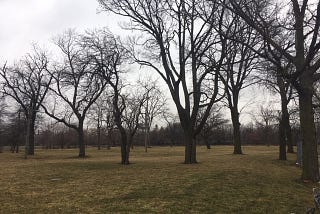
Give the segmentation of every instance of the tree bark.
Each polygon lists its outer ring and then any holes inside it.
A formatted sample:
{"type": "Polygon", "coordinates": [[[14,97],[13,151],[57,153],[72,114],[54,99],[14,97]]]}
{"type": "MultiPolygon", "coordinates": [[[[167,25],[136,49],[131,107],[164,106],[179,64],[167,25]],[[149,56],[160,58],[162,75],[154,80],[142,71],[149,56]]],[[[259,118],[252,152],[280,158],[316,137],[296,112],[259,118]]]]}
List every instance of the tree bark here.
{"type": "Polygon", "coordinates": [[[84,138],[84,134],[83,127],[80,126],[77,131],[78,131],[78,137],[79,153],[79,157],[81,158],[85,158],[85,149],[84,138]]]}
{"type": "MultiPolygon", "coordinates": [[[[126,143],[122,142],[121,145],[121,164],[124,165],[128,165],[129,163],[129,157],[127,153],[127,147],[126,143]]],[[[122,140],[123,142],[123,139],[122,140]]]]}
{"type": "Polygon", "coordinates": [[[130,164],[129,159],[130,150],[132,146],[132,140],[133,140],[131,136],[128,138],[127,137],[128,141],[126,147],[126,152],[125,156],[124,165],[126,165],[130,164]]]}
{"type": "Polygon", "coordinates": [[[231,114],[233,129],[233,134],[234,150],[233,154],[243,154],[242,151],[241,142],[240,125],[239,119],[239,115],[237,107],[234,107],[229,110],[231,110],[231,114]]]}
{"type": "Polygon", "coordinates": [[[293,142],[292,131],[289,119],[289,115],[284,122],[285,122],[286,135],[287,143],[287,152],[290,153],[294,153],[293,142]]]}
{"type": "Polygon", "coordinates": [[[319,170],[318,157],[316,136],[316,132],[314,120],[314,116],[312,103],[313,89],[313,84],[312,75],[308,72],[304,72],[300,79],[300,87],[298,91],[299,95],[299,106],[300,120],[302,139],[302,166],[303,164],[302,171],[302,180],[310,180],[314,182],[319,181],[319,170]]]}
{"type": "Polygon", "coordinates": [[[35,119],[33,116],[30,121],[30,125],[29,130],[26,130],[30,132],[28,135],[29,139],[28,155],[34,155],[35,143],[35,119]]]}
{"type": "Polygon", "coordinates": [[[25,147],[25,154],[24,158],[27,159],[29,153],[30,139],[30,133],[31,123],[31,119],[29,116],[27,119],[26,135],[25,138],[26,136],[25,147]]]}
{"type": "Polygon", "coordinates": [[[188,132],[184,132],[185,138],[185,164],[192,164],[197,163],[196,156],[196,140],[194,136],[187,131],[188,132]]]}
{"type": "Polygon", "coordinates": [[[284,125],[284,115],[282,115],[280,120],[279,127],[279,160],[287,160],[286,153],[286,131],[284,125]]]}
{"type": "MultiPolygon", "coordinates": [[[[118,127],[120,132],[121,138],[121,164],[124,165],[128,165],[129,163],[129,154],[127,153],[128,149],[127,146],[128,148],[128,142],[127,144],[128,138],[126,132],[122,126],[120,127],[118,127]]],[[[130,148],[130,145],[129,146],[130,148]]]]}
{"type": "Polygon", "coordinates": [[[98,143],[97,141],[98,145],[98,150],[101,150],[101,129],[99,125],[98,124],[97,131],[97,139],[98,143]]]}
{"type": "MultiPolygon", "coordinates": [[[[281,132],[280,128],[284,128],[284,135],[285,133],[284,140],[285,140],[288,147],[288,153],[292,153],[294,152],[293,148],[293,144],[292,133],[290,123],[288,108],[287,106],[289,102],[287,95],[287,92],[284,81],[281,76],[278,76],[277,79],[277,85],[279,86],[281,101],[281,112],[282,116],[281,117],[282,127],[279,126],[279,132],[281,132]]],[[[280,142],[283,140],[281,135],[278,136],[280,137],[279,142],[280,142]]]]}
{"type": "MultiPolygon", "coordinates": [[[[144,144],[145,142],[145,152],[147,152],[149,145],[149,127],[146,127],[145,132],[145,137],[144,142],[145,140],[144,144]]],[[[146,124],[148,125],[147,122],[146,124]]]]}

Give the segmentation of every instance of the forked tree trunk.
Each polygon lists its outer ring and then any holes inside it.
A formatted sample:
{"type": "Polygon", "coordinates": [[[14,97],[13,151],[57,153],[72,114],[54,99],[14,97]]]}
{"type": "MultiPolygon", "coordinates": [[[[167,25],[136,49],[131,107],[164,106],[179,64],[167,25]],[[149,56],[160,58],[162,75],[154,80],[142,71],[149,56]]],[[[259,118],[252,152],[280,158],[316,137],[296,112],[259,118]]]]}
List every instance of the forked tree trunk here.
{"type": "Polygon", "coordinates": [[[231,113],[233,129],[233,134],[234,150],[233,154],[244,154],[242,153],[241,140],[240,127],[239,116],[238,109],[236,107],[232,107],[234,108],[231,108],[231,113]]]}
{"type": "Polygon", "coordinates": [[[319,180],[319,170],[318,157],[316,136],[316,132],[314,120],[314,116],[312,102],[313,90],[313,83],[312,76],[307,73],[301,76],[301,87],[299,91],[299,106],[300,120],[302,139],[302,163],[303,167],[302,168],[302,180],[310,180],[315,182],[319,180]]]}

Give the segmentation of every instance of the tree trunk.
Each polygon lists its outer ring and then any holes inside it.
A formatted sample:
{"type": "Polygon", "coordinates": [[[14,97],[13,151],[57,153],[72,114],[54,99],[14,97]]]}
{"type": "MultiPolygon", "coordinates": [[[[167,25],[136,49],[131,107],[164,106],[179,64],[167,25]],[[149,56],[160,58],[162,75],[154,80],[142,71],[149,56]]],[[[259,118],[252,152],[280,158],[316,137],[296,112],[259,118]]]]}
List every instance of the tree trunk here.
{"type": "Polygon", "coordinates": [[[130,148],[131,150],[132,144],[132,140],[133,140],[131,136],[128,138],[127,138],[128,140],[126,148],[126,152],[125,157],[124,164],[127,165],[130,163],[129,160],[130,148]]]}
{"type": "Polygon", "coordinates": [[[292,132],[290,123],[289,119],[289,115],[286,119],[287,120],[283,122],[285,122],[286,135],[287,143],[287,152],[290,153],[294,153],[293,142],[292,132]]]}
{"type": "Polygon", "coordinates": [[[144,144],[145,142],[145,152],[147,152],[148,146],[149,148],[150,136],[150,130],[148,126],[145,130],[145,137],[144,142],[145,140],[144,144]]]}
{"type": "Polygon", "coordinates": [[[129,156],[131,147],[132,146],[128,144],[123,142],[121,145],[121,164],[124,165],[128,165],[130,164],[129,160],[129,156]]]}
{"type": "Polygon", "coordinates": [[[85,149],[84,138],[84,134],[83,127],[80,126],[78,130],[78,137],[79,153],[79,157],[81,158],[85,158],[85,149]]]}
{"type": "Polygon", "coordinates": [[[284,122],[284,115],[282,115],[280,120],[279,127],[279,160],[287,160],[286,153],[286,140],[284,122]]]}
{"type": "Polygon", "coordinates": [[[279,123],[279,160],[285,160],[287,159],[286,154],[286,147],[288,136],[290,133],[287,132],[287,128],[288,126],[290,127],[288,110],[287,107],[288,102],[287,93],[284,82],[283,78],[279,76],[277,78],[277,82],[280,90],[281,102],[281,117],[279,123]]]}
{"type": "Polygon", "coordinates": [[[120,131],[121,139],[121,164],[124,165],[128,165],[129,163],[129,154],[127,154],[128,149],[127,148],[128,145],[130,148],[131,145],[129,145],[128,144],[127,140],[128,141],[126,133],[123,127],[118,127],[120,131]]]}
{"type": "Polygon", "coordinates": [[[185,164],[192,164],[197,163],[196,156],[196,141],[195,136],[194,138],[192,134],[190,134],[191,132],[186,131],[184,132],[185,138],[185,164]]]}
{"type": "Polygon", "coordinates": [[[99,125],[98,124],[97,131],[97,139],[98,143],[97,141],[98,145],[98,150],[101,150],[101,129],[99,125]]]}
{"type": "Polygon", "coordinates": [[[28,136],[29,136],[29,140],[28,155],[34,155],[35,141],[35,118],[31,118],[30,124],[29,131],[30,132],[28,136]]]}
{"type": "MultiPolygon", "coordinates": [[[[294,152],[293,148],[293,144],[291,128],[290,123],[288,108],[287,106],[289,102],[287,95],[287,92],[283,78],[279,75],[277,78],[277,83],[279,87],[280,91],[281,103],[281,109],[282,117],[281,115],[282,127],[285,132],[285,136],[284,136],[286,143],[288,147],[288,153],[292,153],[294,152]]],[[[281,135],[279,135],[280,139],[279,138],[280,142],[284,139],[281,139],[281,135]]],[[[281,128],[280,125],[279,128],[281,128]]],[[[279,73],[281,72],[280,70],[279,73]]]]}
{"type": "Polygon", "coordinates": [[[26,133],[25,150],[25,159],[27,159],[29,153],[30,139],[30,134],[31,122],[31,118],[27,118],[27,122],[26,133]]]}
{"type": "MultiPolygon", "coordinates": [[[[121,145],[121,164],[123,165],[127,165],[129,164],[128,159],[127,151],[127,147],[126,143],[122,142],[121,145]]],[[[123,142],[123,139],[122,140],[123,142]]]]}
{"type": "Polygon", "coordinates": [[[302,180],[310,180],[314,182],[319,181],[319,170],[318,157],[316,136],[316,132],[314,120],[314,115],[312,103],[313,90],[313,85],[312,76],[306,72],[301,77],[301,81],[300,90],[298,90],[299,94],[299,106],[300,120],[302,139],[302,180]]]}
{"type": "Polygon", "coordinates": [[[233,154],[243,154],[242,151],[241,143],[240,128],[239,115],[237,107],[233,107],[232,109],[231,107],[231,114],[233,129],[233,134],[234,150],[233,154]]]}
{"type": "Polygon", "coordinates": [[[205,137],[204,139],[206,146],[207,149],[211,149],[211,147],[208,137],[205,137]]]}

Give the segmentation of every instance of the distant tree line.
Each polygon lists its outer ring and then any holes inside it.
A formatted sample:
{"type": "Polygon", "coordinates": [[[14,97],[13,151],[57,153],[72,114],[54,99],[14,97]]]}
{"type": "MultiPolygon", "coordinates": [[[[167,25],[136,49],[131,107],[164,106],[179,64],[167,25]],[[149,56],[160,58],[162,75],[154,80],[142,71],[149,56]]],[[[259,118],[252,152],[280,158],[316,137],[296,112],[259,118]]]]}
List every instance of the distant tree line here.
{"type": "MultiPolygon", "coordinates": [[[[77,135],[76,131],[67,127],[57,124],[51,124],[36,132],[35,137],[35,147],[43,149],[69,149],[78,147],[77,135]]],[[[275,145],[279,145],[279,122],[273,123],[266,126],[262,120],[255,123],[250,123],[243,126],[240,131],[243,145],[261,145],[266,146],[275,145]]],[[[95,147],[98,149],[110,149],[113,147],[121,146],[121,138],[118,129],[114,127],[110,129],[106,126],[102,126],[98,129],[92,127],[84,130],[84,143],[85,147],[95,147]]],[[[179,122],[172,122],[161,128],[157,125],[150,130],[149,134],[148,148],[152,148],[152,146],[184,146],[183,137],[183,131],[179,122]]],[[[211,149],[216,145],[233,145],[233,129],[229,121],[221,118],[221,122],[217,124],[211,124],[211,128],[206,129],[205,132],[200,134],[197,139],[197,143],[211,149]]],[[[19,121],[19,114],[17,118],[12,118],[6,123],[1,125],[1,146],[14,153],[21,151],[20,147],[24,148],[25,142],[25,122],[19,121]]],[[[139,128],[134,136],[132,140],[131,148],[138,146],[145,146],[145,141],[146,133],[143,128],[139,128]]],[[[293,145],[296,146],[300,134],[299,127],[293,127],[292,131],[293,145]]],[[[317,127],[319,131],[320,122],[317,127]]]]}

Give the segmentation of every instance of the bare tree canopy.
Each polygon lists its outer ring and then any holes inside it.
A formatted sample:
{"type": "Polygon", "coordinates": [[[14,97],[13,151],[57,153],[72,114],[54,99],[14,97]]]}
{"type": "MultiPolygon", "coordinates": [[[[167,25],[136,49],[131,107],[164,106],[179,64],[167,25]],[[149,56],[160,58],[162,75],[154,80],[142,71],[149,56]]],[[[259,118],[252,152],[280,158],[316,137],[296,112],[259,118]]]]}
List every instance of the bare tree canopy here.
{"type": "Polygon", "coordinates": [[[57,62],[51,73],[52,75],[54,85],[50,88],[51,93],[54,94],[55,104],[54,106],[43,106],[46,112],[49,116],[71,128],[75,129],[78,133],[79,153],[79,157],[85,157],[85,152],[83,127],[87,112],[92,105],[98,98],[104,90],[106,86],[106,81],[97,73],[98,69],[93,59],[89,56],[91,48],[90,45],[88,48],[86,41],[87,37],[82,35],[76,34],[73,30],[67,31],[56,39],[56,44],[62,55],[62,61],[57,62]],[[58,101],[60,106],[64,104],[65,109],[60,109],[56,106],[58,101]]]}
{"type": "Polygon", "coordinates": [[[145,97],[145,101],[142,107],[142,116],[144,120],[143,124],[145,132],[145,150],[147,153],[147,148],[150,147],[150,130],[155,118],[159,117],[165,114],[169,111],[167,105],[167,100],[162,91],[157,80],[152,80],[149,76],[148,78],[141,80],[138,81],[138,86],[143,92],[145,97]]]}
{"type": "Polygon", "coordinates": [[[229,12],[223,26],[227,30],[223,30],[222,35],[227,38],[226,45],[226,58],[221,76],[222,82],[224,83],[226,90],[226,95],[227,105],[230,110],[233,130],[234,154],[242,154],[240,130],[240,121],[239,102],[241,90],[254,84],[252,73],[256,73],[260,66],[261,60],[257,52],[262,50],[262,46],[261,37],[237,15],[229,12]]]}
{"type": "Polygon", "coordinates": [[[163,1],[155,0],[140,0],[136,1],[130,0],[99,0],[101,7],[106,10],[122,16],[129,17],[131,21],[125,28],[134,30],[143,34],[136,42],[142,48],[143,54],[133,47],[131,52],[136,62],[152,68],[160,75],[167,85],[178,112],[181,124],[185,134],[185,163],[196,163],[196,143],[195,139],[202,129],[214,103],[221,99],[219,92],[219,78],[218,74],[225,56],[224,45],[224,40],[218,33],[221,29],[222,22],[224,17],[224,9],[216,2],[188,0],[163,1]],[[205,110],[201,120],[197,120],[203,107],[205,110]],[[160,69],[158,65],[162,65],[160,69]]]}
{"type": "Polygon", "coordinates": [[[9,97],[16,101],[20,106],[23,110],[25,116],[27,120],[26,143],[26,151],[25,155],[34,155],[34,142],[35,126],[35,122],[39,109],[43,102],[47,94],[50,85],[52,80],[48,72],[48,65],[49,61],[46,53],[38,48],[37,46],[33,46],[34,50],[33,53],[27,54],[24,59],[15,65],[11,66],[4,65],[0,72],[0,74],[4,81],[2,84],[2,91],[4,95],[9,97]]]}

